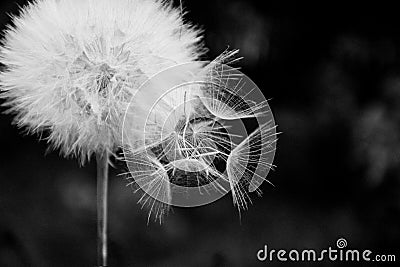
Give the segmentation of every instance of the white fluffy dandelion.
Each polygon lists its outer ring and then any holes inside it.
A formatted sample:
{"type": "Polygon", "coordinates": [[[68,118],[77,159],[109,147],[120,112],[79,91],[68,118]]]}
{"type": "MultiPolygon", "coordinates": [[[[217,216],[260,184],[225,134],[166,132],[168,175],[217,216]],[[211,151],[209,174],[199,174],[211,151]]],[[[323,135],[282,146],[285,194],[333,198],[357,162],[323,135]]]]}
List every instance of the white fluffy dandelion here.
{"type": "Polygon", "coordinates": [[[0,75],[0,80],[2,91],[1,97],[6,99],[6,104],[15,115],[15,122],[30,133],[47,133],[48,142],[55,148],[60,148],[63,155],[77,155],[83,161],[95,153],[106,151],[113,152],[120,143],[122,119],[127,105],[141,84],[154,74],[167,67],[196,60],[204,50],[199,42],[201,38],[198,29],[183,23],[179,11],[160,1],[130,0],[39,0],[22,9],[19,16],[13,18],[13,25],[6,30],[0,54],[0,61],[6,68],[0,75]]]}

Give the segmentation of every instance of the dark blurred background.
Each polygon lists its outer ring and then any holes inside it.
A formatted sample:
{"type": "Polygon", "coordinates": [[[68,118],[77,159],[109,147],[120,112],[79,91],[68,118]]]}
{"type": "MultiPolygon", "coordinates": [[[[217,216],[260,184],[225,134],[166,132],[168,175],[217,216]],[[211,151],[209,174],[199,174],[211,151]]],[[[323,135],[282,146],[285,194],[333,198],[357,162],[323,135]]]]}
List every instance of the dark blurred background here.
{"type": "MultiPolygon", "coordinates": [[[[134,195],[116,169],[112,170],[110,194],[110,266],[339,266],[340,262],[298,263],[259,262],[255,254],[266,244],[272,249],[322,249],[334,247],[337,239],[343,237],[347,239],[349,248],[370,249],[376,254],[394,254],[400,262],[400,147],[400,17],[395,6],[387,6],[383,2],[355,4],[323,1],[319,4],[292,3],[287,1],[211,0],[186,0],[183,7],[190,12],[184,17],[204,27],[206,44],[209,49],[208,59],[212,59],[227,48],[238,49],[244,58],[238,65],[263,91],[268,98],[281,132],[275,159],[276,169],[267,176],[275,186],[262,184],[263,197],[254,196],[252,205],[240,218],[229,195],[209,205],[196,208],[174,208],[164,224],[153,223],[147,224],[147,213],[136,204],[138,196],[134,195]]],[[[0,115],[0,266],[94,266],[96,257],[95,164],[93,160],[82,169],[74,159],[62,159],[56,151],[45,155],[46,145],[34,136],[22,136],[17,128],[11,125],[12,116],[0,115]]],[[[0,23],[2,27],[10,21],[7,13],[16,13],[18,4],[23,5],[26,1],[1,1],[0,23]]]]}

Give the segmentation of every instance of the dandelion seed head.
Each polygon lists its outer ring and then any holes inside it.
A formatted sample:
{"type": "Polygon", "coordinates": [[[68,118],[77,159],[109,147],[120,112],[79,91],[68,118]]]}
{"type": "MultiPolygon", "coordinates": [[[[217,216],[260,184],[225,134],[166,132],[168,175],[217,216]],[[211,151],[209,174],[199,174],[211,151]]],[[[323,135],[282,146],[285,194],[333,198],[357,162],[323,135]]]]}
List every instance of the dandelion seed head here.
{"type": "MultiPolygon", "coordinates": [[[[83,162],[93,154],[106,150],[112,153],[121,143],[121,131],[122,119],[128,105],[140,86],[150,77],[164,69],[177,64],[195,61],[204,51],[201,41],[201,32],[189,24],[183,24],[180,11],[161,1],[127,0],[37,0],[23,8],[19,16],[13,17],[13,24],[6,29],[0,52],[0,62],[5,65],[5,69],[0,75],[1,97],[6,99],[5,105],[9,107],[9,112],[15,113],[15,123],[30,133],[48,133],[47,138],[52,148],[60,148],[61,154],[78,156],[83,162]]],[[[142,100],[135,102],[140,106],[142,100]]]]}

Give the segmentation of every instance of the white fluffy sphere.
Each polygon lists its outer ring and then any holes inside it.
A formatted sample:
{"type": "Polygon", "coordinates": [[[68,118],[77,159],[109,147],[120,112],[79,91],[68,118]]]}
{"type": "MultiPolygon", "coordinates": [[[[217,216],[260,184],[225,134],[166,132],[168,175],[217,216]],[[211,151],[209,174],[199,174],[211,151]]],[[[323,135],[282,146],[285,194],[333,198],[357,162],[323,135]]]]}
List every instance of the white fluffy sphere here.
{"type": "Polygon", "coordinates": [[[0,52],[0,61],[5,67],[0,75],[1,97],[6,99],[6,104],[16,116],[15,122],[30,133],[46,133],[52,148],[59,148],[64,155],[76,155],[84,162],[92,153],[113,152],[120,143],[122,119],[127,105],[142,83],[153,75],[166,68],[177,64],[195,61],[204,51],[199,30],[183,22],[179,11],[162,1],[144,0],[39,0],[23,8],[19,16],[13,18],[13,26],[8,26],[0,52]]]}

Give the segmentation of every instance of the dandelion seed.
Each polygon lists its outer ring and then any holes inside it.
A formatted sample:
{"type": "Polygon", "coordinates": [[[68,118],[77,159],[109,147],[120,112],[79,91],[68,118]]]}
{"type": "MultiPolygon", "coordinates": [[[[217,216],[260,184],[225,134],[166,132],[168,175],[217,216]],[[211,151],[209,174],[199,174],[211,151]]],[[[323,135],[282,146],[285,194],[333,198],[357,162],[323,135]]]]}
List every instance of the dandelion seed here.
{"type": "MultiPolygon", "coordinates": [[[[266,115],[265,111],[268,107],[267,100],[259,101],[265,97],[251,99],[247,98],[253,94],[259,94],[259,88],[254,84],[250,85],[249,80],[240,72],[238,70],[217,62],[212,62],[209,67],[206,78],[208,86],[203,91],[203,96],[201,99],[206,108],[215,116],[222,119],[229,120],[250,118],[254,118],[266,115]]],[[[228,54],[227,56],[223,56],[221,60],[226,61],[234,55],[228,54]]]]}
{"type": "MultiPolygon", "coordinates": [[[[168,203],[171,201],[171,192],[170,185],[166,168],[161,163],[151,151],[146,151],[146,153],[138,153],[124,156],[130,171],[128,178],[130,180],[136,178],[127,185],[129,185],[134,183],[138,185],[146,192],[150,192],[150,194],[143,193],[138,203],[142,205],[142,209],[145,206],[149,207],[148,222],[153,212],[155,217],[161,224],[164,215],[168,213],[169,207],[168,203]]],[[[140,190],[137,188],[136,192],[140,190]]]]}
{"type": "Polygon", "coordinates": [[[247,209],[247,202],[251,201],[247,192],[252,192],[258,190],[259,195],[261,192],[258,188],[263,181],[268,181],[266,178],[269,171],[273,167],[271,158],[275,150],[276,137],[275,126],[270,122],[261,126],[249,135],[249,136],[233,149],[227,160],[227,176],[231,186],[233,201],[236,206],[240,209],[247,209]]]}

